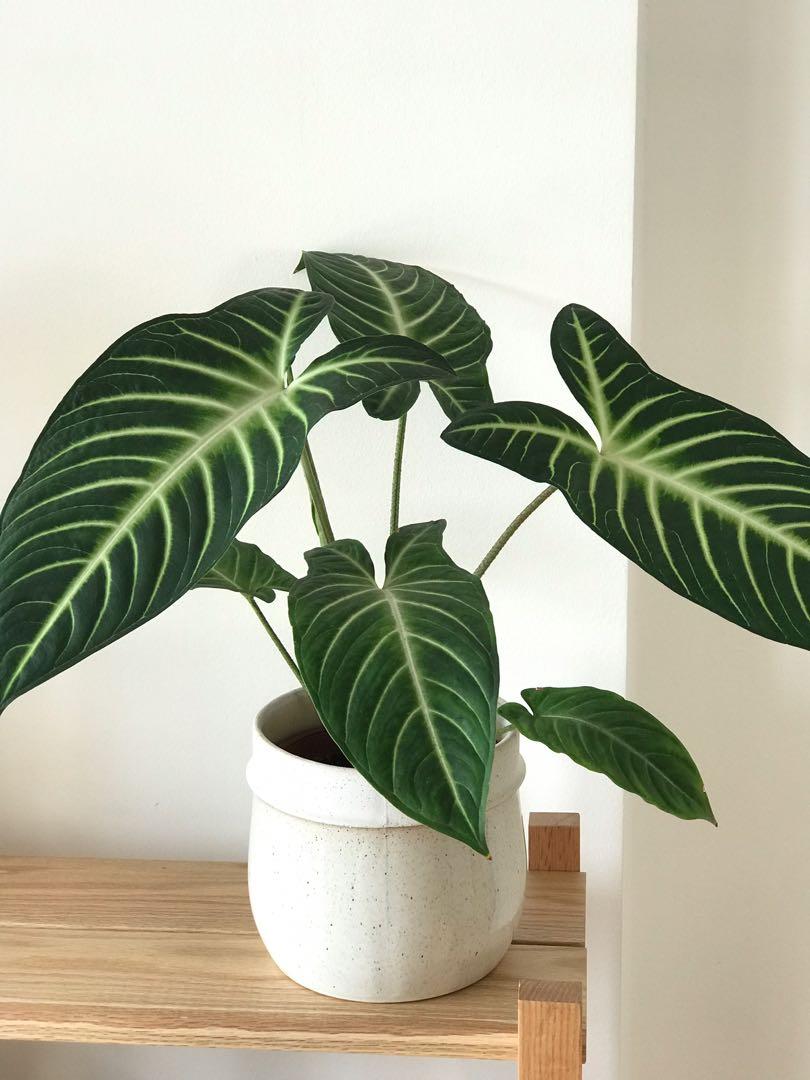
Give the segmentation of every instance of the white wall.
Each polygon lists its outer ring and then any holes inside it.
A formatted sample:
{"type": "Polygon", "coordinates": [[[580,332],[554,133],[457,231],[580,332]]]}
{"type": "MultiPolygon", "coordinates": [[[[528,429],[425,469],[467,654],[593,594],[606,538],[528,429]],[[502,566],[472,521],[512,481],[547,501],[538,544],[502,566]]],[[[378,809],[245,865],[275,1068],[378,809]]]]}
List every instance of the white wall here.
{"type": "MultiPolygon", "coordinates": [[[[630,693],[679,731],[701,766],[720,829],[676,822],[630,800],[626,801],[623,984],[622,1080],[805,1080],[810,1074],[810,935],[807,922],[810,873],[807,851],[810,687],[808,654],[754,637],[701,611],[633,572],[630,593],[630,693]]],[[[765,417],[805,450],[810,449],[810,373],[807,348],[810,328],[810,8],[806,3],[763,0],[655,0],[642,6],[640,42],[638,192],[635,338],[649,359],[665,373],[765,417]]]]}
{"type": "MultiPolygon", "coordinates": [[[[634,0],[516,0],[504,8],[485,0],[414,0],[409,4],[259,0],[225,3],[8,1],[4,6],[0,59],[5,81],[2,282],[0,491],[9,489],[38,430],[65,387],[121,330],[166,310],[200,310],[252,286],[287,283],[301,246],[349,250],[424,263],[456,279],[492,324],[496,347],[491,366],[496,395],[569,402],[550,360],[546,339],[552,315],[566,300],[583,300],[627,328],[630,314],[635,70],[634,0]]],[[[245,857],[249,802],[243,778],[251,717],[262,703],[288,686],[290,677],[236,597],[192,593],[160,619],[13,704],[0,727],[0,845],[5,851],[230,858],[245,857]]],[[[625,663],[625,573],[622,562],[579,525],[559,498],[549,503],[486,577],[499,622],[505,695],[538,683],[592,682],[621,690],[625,663]]],[[[527,806],[584,811],[585,864],[591,873],[591,1080],[616,1080],[621,799],[609,784],[531,746],[527,806]]],[[[405,520],[447,515],[450,552],[470,566],[534,490],[527,481],[445,448],[437,438],[443,419],[426,398],[409,427],[404,494],[405,520]]],[[[0,1072],[24,1079],[121,1076],[159,1080],[183,1076],[324,1075],[401,1076],[404,1063],[157,1051],[0,1048],[0,1072]]],[[[363,537],[379,554],[384,536],[393,430],[354,412],[325,420],[313,440],[338,533],[363,537]]],[[[245,531],[294,568],[312,540],[302,485],[296,481],[245,531]]],[[[420,1064],[420,1077],[511,1076],[510,1065],[420,1064]]]]}

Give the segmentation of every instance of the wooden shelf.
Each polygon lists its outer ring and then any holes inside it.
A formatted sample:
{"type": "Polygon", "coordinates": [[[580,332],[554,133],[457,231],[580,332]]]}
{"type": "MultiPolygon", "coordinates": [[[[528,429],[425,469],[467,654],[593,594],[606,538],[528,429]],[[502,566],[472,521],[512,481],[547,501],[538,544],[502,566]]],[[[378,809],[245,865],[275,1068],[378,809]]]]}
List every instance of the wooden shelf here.
{"type": "Polygon", "coordinates": [[[0,1038],[97,1043],[160,1044],[298,1050],[348,1051],[456,1057],[516,1058],[518,1047],[518,982],[585,984],[585,875],[573,872],[530,871],[524,916],[508,955],[491,975],[465,990],[425,1002],[374,1006],[342,1001],[311,993],[284,977],[267,954],[255,930],[248,903],[245,865],[232,863],[0,857],[0,1038]]]}

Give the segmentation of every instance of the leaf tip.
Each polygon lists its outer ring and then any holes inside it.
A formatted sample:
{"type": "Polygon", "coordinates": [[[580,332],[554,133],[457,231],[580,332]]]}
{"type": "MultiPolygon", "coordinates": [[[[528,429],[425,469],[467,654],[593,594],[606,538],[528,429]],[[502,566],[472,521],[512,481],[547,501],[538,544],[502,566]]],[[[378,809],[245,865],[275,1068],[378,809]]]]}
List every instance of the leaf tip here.
{"type": "Polygon", "coordinates": [[[306,258],[308,253],[306,251],[302,251],[298,262],[293,272],[296,273],[306,269],[306,258]]]}
{"type": "Polygon", "coordinates": [[[704,812],[701,818],[716,828],[718,827],[718,822],[712,807],[707,793],[705,787],[701,787],[701,799],[704,812]]]}
{"type": "MultiPolygon", "coordinates": [[[[470,838],[468,841],[470,847],[488,861],[492,862],[492,856],[487,842],[486,831],[486,821],[485,812],[482,808],[477,826],[471,830],[470,838]]],[[[486,804],[486,796],[485,794],[484,805],[486,804]]]]}
{"type": "Polygon", "coordinates": [[[492,862],[492,855],[489,849],[486,838],[484,833],[474,836],[470,836],[465,842],[475,853],[480,855],[488,861],[492,862]]]}

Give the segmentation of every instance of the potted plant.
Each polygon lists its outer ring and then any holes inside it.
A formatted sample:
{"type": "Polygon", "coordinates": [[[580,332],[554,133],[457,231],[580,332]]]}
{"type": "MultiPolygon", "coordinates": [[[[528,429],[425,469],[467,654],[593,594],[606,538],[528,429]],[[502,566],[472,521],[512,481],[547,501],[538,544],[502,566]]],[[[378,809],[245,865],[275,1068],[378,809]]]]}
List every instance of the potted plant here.
{"type": "Polygon", "coordinates": [[[551,350],[559,372],[596,427],[598,443],[575,419],[540,403],[493,401],[486,364],[492,345],[487,325],[453,286],[425,269],[356,256],[307,252],[301,260],[313,290],[263,289],[239,296],[202,315],[167,316],[146,322],[120,338],[79,378],[47,422],[0,516],[0,706],[151,619],[195,587],[227,588],[245,597],[301,685],[273,702],[258,717],[248,777],[254,796],[249,875],[256,925],[276,960],[294,979],[325,993],[366,1000],[402,1000],[449,992],[486,974],[507,949],[523,896],[525,857],[517,791],[523,775],[518,735],[541,742],[670,813],[686,819],[715,820],[698,771],[681,742],[646,710],[614,693],[589,687],[526,689],[521,703],[499,703],[498,652],[482,575],[516,529],[556,491],[589,528],[671,589],[748,630],[797,647],[810,648],[810,460],[765,422],[656,374],[605,320],[582,306],[566,305],[551,326],[551,350]],[[545,485],[473,570],[457,566],[442,544],[443,521],[399,524],[399,488],[406,417],[426,382],[449,420],[444,441],[545,485]],[[361,402],[371,418],[398,423],[391,516],[383,582],[360,539],[335,539],[306,436],[327,413],[361,402]],[[306,553],[307,573],[297,578],[259,548],[236,539],[245,521],[280,491],[300,465],[306,479],[319,545],[306,553]],[[299,347],[326,316],[339,345],[294,373],[299,347]],[[287,593],[295,655],[288,650],[262,610],[280,592],[287,593]]]}

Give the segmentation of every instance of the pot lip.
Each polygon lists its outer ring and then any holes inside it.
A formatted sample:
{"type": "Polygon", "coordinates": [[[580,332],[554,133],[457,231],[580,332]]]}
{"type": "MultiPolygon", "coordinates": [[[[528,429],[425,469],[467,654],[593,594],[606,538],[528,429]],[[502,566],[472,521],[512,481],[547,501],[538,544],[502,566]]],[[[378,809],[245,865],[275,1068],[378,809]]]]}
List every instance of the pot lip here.
{"type": "MultiPolygon", "coordinates": [[[[266,735],[262,729],[263,719],[267,710],[272,707],[281,707],[281,703],[286,699],[295,699],[304,697],[311,702],[311,697],[304,688],[296,688],[282,694],[268,702],[259,711],[254,720],[254,731],[257,738],[264,746],[269,748],[273,751],[299,762],[304,762],[305,767],[314,767],[317,771],[324,770],[324,775],[331,776],[337,774],[346,775],[346,766],[332,765],[327,763],[314,761],[308,758],[303,758],[284,749],[266,735]]],[[[518,732],[514,729],[498,732],[496,727],[495,751],[518,738],[518,732]]],[[[351,773],[357,775],[363,775],[352,765],[348,765],[351,773]]]]}
{"type": "MultiPolygon", "coordinates": [[[[356,768],[332,765],[307,759],[283,749],[261,730],[272,715],[292,711],[302,720],[301,708],[314,711],[309,695],[301,688],[290,690],[267,703],[259,712],[253,724],[253,751],[247,767],[247,780],[255,798],[268,806],[292,816],[324,824],[370,828],[409,827],[429,828],[404,813],[381,795],[356,768]]],[[[509,730],[496,743],[487,807],[489,812],[516,793],[525,775],[525,765],[520,754],[518,732],[509,730]]]]}

